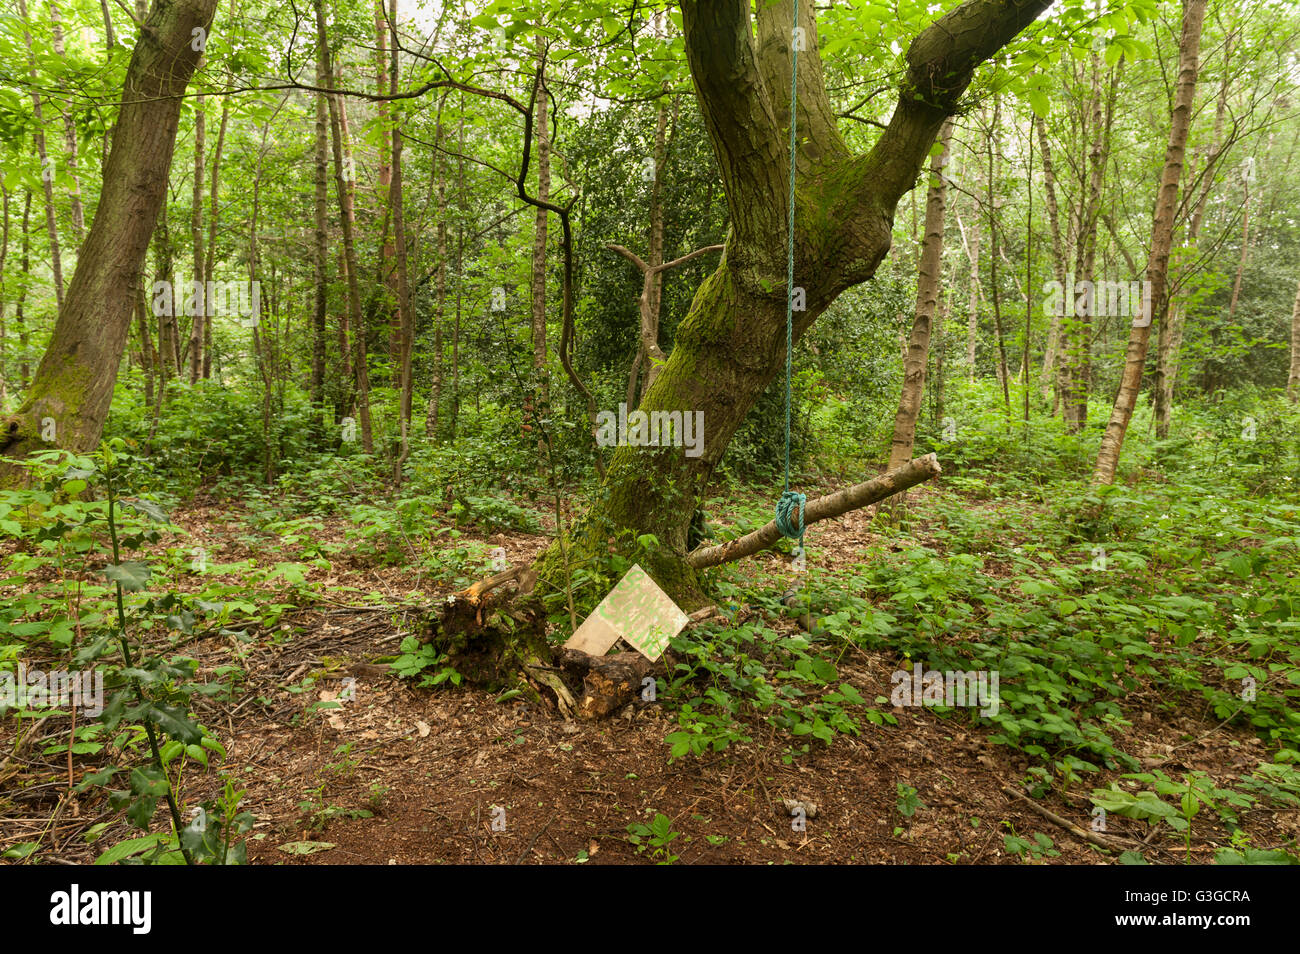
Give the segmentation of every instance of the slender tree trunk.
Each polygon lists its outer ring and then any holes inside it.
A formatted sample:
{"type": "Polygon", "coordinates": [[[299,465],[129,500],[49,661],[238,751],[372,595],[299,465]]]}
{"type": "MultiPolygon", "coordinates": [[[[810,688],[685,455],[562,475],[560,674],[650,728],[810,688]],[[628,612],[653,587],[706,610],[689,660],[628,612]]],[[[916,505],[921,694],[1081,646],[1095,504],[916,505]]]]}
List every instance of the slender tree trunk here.
{"type": "MultiPolygon", "coordinates": [[[[367,349],[367,331],[361,307],[354,236],[355,226],[353,189],[355,177],[350,154],[346,154],[346,118],[343,104],[337,96],[329,96],[328,101],[333,148],[335,186],[341,212],[343,247],[347,284],[348,305],[353,341],[353,368],[363,448],[368,455],[374,452],[373,435],[369,405],[369,387],[367,349]]],[[[326,65],[326,71],[337,85],[340,78],[330,65],[325,22],[322,0],[315,0],[319,53],[326,65]]]]}
{"type": "Polygon", "coordinates": [[[107,49],[112,50],[117,44],[116,36],[109,8],[109,0],[100,0],[100,4],[102,13],[105,31],[105,40],[107,49]]]}
{"type": "Polygon", "coordinates": [[[436,249],[437,256],[434,321],[434,349],[430,393],[426,411],[426,438],[433,440],[437,439],[443,376],[443,358],[444,344],[443,331],[446,307],[446,269],[447,241],[445,183],[439,178],[437,189],[437,206],[436,249]]]}
{"type": "Polygon", "coordinates": [[[920,253],[915,313],[906,355],[904,381],[894,427],[889,463],[886,469],[891,471],[910,460],[915,439],[915,429],[924,391],[930,346],[932,325],[938,302],[944,232],[946,188],[942,173],[949,157],[952,123],[949,119],[938,136],[943,151],[931,158],[929,187],[926,204],[924,232],[920,253]]]}
{"type": "Polygon", "coordinates": [[[1185,0],[1179,55],[1179,73],[1171,119],[1171,129],[1152,228],[1151,248],[1147,269],[1147,280],[1150,284],[1150,305],[1132,323],[1125,366],[1112,414],[1102,439],[1093,478],[1095,484],[1113,483],[1126,431],[1136,404],[1145,363],[1152,320],[1164,321],[1168,303],[1168,274],[1180,183],[1197,82],[1199,47],[1207,0],[1185,0]]]}
{"type": "MultiPolygon", "coordinates": [[[[390,226],[392,222],[393,210],[392,186],[394,171],[391,164],[393,132],[388,102],[381,100],[376,103],[380,141],[376,182],[376,191],[384,226],[380,246],[380,255],[382,282],[387,292],[386,317],[389,332],[388,339],[389,362],[393,386],[400,387],[402,357],[403,317],[400,313],[398,281],[395,270],[396,251],[390,226]]],[[[390,92],[388,44],[388,30],[384,10],[384,0],[375,0],[373,12],[376,36],[375,64],[376,92],[381,95],[390,92]]]]}
{"type": "MultiPolygon", "coordinates": [[[[454,441],[457,435],[460,403],[460,376],[459,353],[464,287],[464,227],[467,216],[467,201],[465,167],[465,149],[464,98],[462,93],[459,112],[458,132],[457,185],[457,239],[455,265],[456,285],[456,306],[452,337],[450,437],[454,441]]],[[[479,394],[476,390],[476,403],[479,394]]]]}
{"type": "MultiPolygon", "coordinates": [[[[408,251],[405,226],[403,164],[403,136],[400,126],[392,129],[390,202],[392,210],[397,307],[400,318],[400,337],[398,353],[400,372],[400,451],[395,466],[394,480],[400,484],[403,464],[409,455],[409,432],[413,395],[412,360],[414,328],[414,313],[411,299],[408,268],[408,251]]],[[[398,93],[398,38],[396,34],[397,0],[389,0],[389,17],[393,33],[390,93],[398,93]]]]}
{"type": "Polygon", "coordinates": [[[1300,402],[1300,286],[1298,286],[1291,319],[1291,341],[1290,364],[1287,388],[1288,399],[1293,403],[1300,402]]]}
{"type": "Polygon", "coordinates": [[[141,364],[145,374],[145,407],[154,407],[157,360],[148,318],[148,309],[144,289],[142,285],[137,292],[135,309],[137,329],[141,344],[141,364]]]}
{"type": "MultiPolygon", "coordinates": [[[[165,194],[183,94],[200,55],[190,47],[193,28],[209,29],[217,0],[157,0],[139,34],[126,75],[121,106],[96,212],[50,341],[22,408],[6,422],[0,451],[15,459],[47,445],[42,436],[42,419],[53,418],[58,445],[82,453],[99,442],[127,336],[148,244],[165,194]]],[[[16,482],[22,479],[15,466],[0,481],[16,482]]]]}
{"type": "MultiPolygon", "coordinates": [[[[547,379],[547,303],[546,299],[547,229],[548,210],[539,207],[535,211],[535,218],[531,278],[532,387],[525,410],[524,424],[530,426],[535,422],[528,418],[540,419],[549,416],[546,409],[549,402],[549,383],[547,379]]],[[[534,153],[537,164],[537,198],[542,202],[550,202],[550,130],[548,93],[545,76],[546,40],[539,35],[536,42],[536,75],[534,153]]],[[[538,469],[543,468],[550,455],[541,431],[538,427],[538,469]]]]}
{"type": "MultiPolygon", "coordinates": [[[[179,327],[174,307],[158,308],[159,341],[161,377],[165,381],[174,376],[180,377],[182,365],[179,327]]],[[[172,248],[165,201],[161,207],[153,238],[155,262],[155,280],[175,290],[172,248]]]]}
{"type": "Polygon", "coordinates": [[[998,351],[998,372],[1004,399],[1005,416],[1009,422],[1011,415],[1009,388],[1009,374],[1007,361],[1004,329],[1000,305],[1001,301],[998,266],[1000,254],[997,214],[998,199],[995,187],[996,178],[995,151],[994,143],[998,136],[1000,113],[1000,98],[994,94],[992,122],[987,141],[987,159],[988,187],[986,201],[989,219],[990,253],[990,287],[998,351]]]}
{"type": "MultiPolygon", "coordinates": [[[[20,282],[15,305],[15,329],[18,339],[20,355],[19,372],[20,389],[26,392],[31,376],[30,357],[28,351],[29,338],[24,312],[24,307],[27,291],[27,281],[20,282]]],[[[20,273],[25,276],[30,274],[30,214],[32,195],[30,189],[24,189],[24,201],[20,245],[20,273]]],[[[3,464],[0,462],[0,476],[3,476],[3,464]]]]}
{"type": "Polygon", "coordinates": [[[1241,246],[1240,254],[1229,305],[1228,316],[1229,324],[1235,319],[1235,315],[1239,302],[1244,270],[1249,255],[1250,215],[1250,205],[1251,199],[1250,186],[1247,182],[1244,186],[1242,213],[1243,211],[1241,246]]]}
{"type": "MultiPolygon", "coordinates": [[[[219,199],[220,169],[223,158],[224,144],[229,115],[229,98],[224,98],[218,136],[212,159],[211,179],[209,185],[209,200],[210,204],[207,242],[203,273],[203,279],[206,283],[214,281],[216,242],[219,218],[219,199]]],[[[209,302],[204,309],[202,377],[207,381],[211,376],[213,308],[209,302]]]]}
{"type": "MultiPolygon", "coordinates": [[[[1179,365],[1179,357],[1187,308],[1187,294],[1172,291],[1167,321],[1161,321],[1158,333],[1153,412],[1157,438],[1164,441],[1168,436],[1172,418],[1173,397],[1179,365]]],[[[1227,109],[1231,59],[1236,35],[1230,35],[1226,40],[1214,122],[1210,143],[1201,150],[1201,160],[1204,166],[1201,187],[1192,211],[1181,253],[1185,261],[1194,260],[1205,211],[1214,182],[1216,169],[1223,150],[1222,138],[1227,109]]],[[[1178,282],[1170,281],[1171,289],[1186,282],[1189,265],[1178,269],[1178,282]]],[[[1189,169],[1188,182],[1193,178],[1189,169]]]]}
{"type": "Polygon", "coordinates": [[[24,39],[28,56],[34,119],[34,140],[40,164],[45,203],[46,224],[57,308],[61,314],[64,304],[64,287],[60,246],[57,228],[53,189],[55,170],[52,158],[48,155],[44,127],[43,110],[36,64],[28,22],[28,12],[25,0],[18,0],[18,6],[23,25],[24,39]]]}
{"type": "MultiPolygon", "coordinates": [[[[78,170],[78,145],[76,129],[69,103],[65,101],[63,111],[63,118],[67,173],[71,181],[71,223],[78,248],[84,237],[84,214],[78,170]]],[[[66,56],[61,13],[56,3],[49,2],[53,49],[58,57],[66,63],[66,56]]],[[[60,89],[66,91],[64,82],[60,80],[60,89]]]]}
{"type": "MultiPolygon", "coordinates": [[[[1066,267],[1061,235],[1059,209],[1056,192],[1056,179],[1045,122],[1041,117],[1035,117],[1035,125],[1039,141],[1043,169],[1048,216],[1052,245],[1052,266],[1054,279],[1065,289],[1066,267]]],[[[1059,403],[1059,391],[1057,387],[1056,365],[1061,331],[1061,314],[1053,313],[1050,317],[1050,324],[1040,380],[1044,401],[1052,400],[1055,391],[1059,403]]]]}
{"type": "Polygon", "coordinates": [[[0,237],[0,409],[7,403],[8,378],[6,373],[7,361],[7,336],[4,318],[7,304],[7,298],[4,279],[10,229],[10,192],[0,183],[0,194],[3,198],[3,233],[0,237]]]}
{"type": "Polygon", "coordinates": [[[203,185],[205,167],[204,156],[205,134],[205,111],[203,107],[203,96],[196,97],[194,161],[191,215],[191,236],[193,252],[193,279],[201,287],[193,292],[193,299],[201,305],[191,319],[188,354],[189,364],[189,382],[192,386],[200,379],[203,363],[204,328],[207,305],[204,281],[205,260],[204,256],[202,220],[203,185]]]}
{"type": "MultiPolygon", "coordinates": [[[[312,363],[310,393],[318,432],[323,435],[324,419],[328,292],[328,191],[327,180],[328,145],[327,141],[328,115],[325,94],[319,92],[314,95],[315,112],[314,185],[313,285],[314,289],[312,363]]],[[[323,88],[328,85],[328,76],[323,59],[318,53],[316,60],[316,86],[323,88]]]]}
{"type": "MultiPolygon", "coordinates": [[[[1100,57],[1094,52],[1090,65],[1091,89],[1089,125],[1092,133],[1092,142],[1087,163],[1080,163],[1082,202],[1079,209],[1075,234],[1075,281],[1091,281],[1094,276],[1097,225],[1099,220],[1105,167],[1108,160],[1116,79],[1114,72],[1109,75],[1112,83],[1110,99],[1103,98],[1100,57]]],[[[1070,361],[1063,371],[1064,389],[1062,412],[1067,431],[1073,433],[1083,429],[1087,419],[1088,398],[1091,388],[1092,314],[1095,304],[1090,298],[1063,323],[1070,341],[1070,361]]],[[[1066,295],[1073,295],[1073,289],[1066,288],[1066,295]]]]}
{"type": "Polygon", "coordinates": [[[974,382],[976,374],[976,360],[979,318],[978,313],[980,297],[980,273],[979,269],[981,240],[979,216],[972,223],[968,238],[959,214],[957,220],[969,262],[967,311],[966,358],[968,381],[974,382]]]}

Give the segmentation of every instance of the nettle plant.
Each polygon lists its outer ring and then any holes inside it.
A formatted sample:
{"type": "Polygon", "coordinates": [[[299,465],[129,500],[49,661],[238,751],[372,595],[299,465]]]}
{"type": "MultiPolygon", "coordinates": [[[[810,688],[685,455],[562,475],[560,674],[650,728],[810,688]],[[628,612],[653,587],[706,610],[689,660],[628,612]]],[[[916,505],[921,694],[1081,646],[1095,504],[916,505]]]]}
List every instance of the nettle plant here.
{"type": "MultiPolygon", "coordinates": [[[[122,440],[112,440],[91,456],[52,451],[36,455],[28,462],[32,478],[27,488],[0,492],[0,528],[24,543],[11,559],[8,585],[28,584],[19,599],[1,611],[0,662],[13,665],[23,652],[56,653],[70,669],[102,672],[106,699],[96,720],[78,727],[68,745],[77,756],[107,755],[108,762],[85,776],[75,790],[106,789],[110,805],[147,834],[109,848],[96,863],[245,863],[245,847],[235,840],[252,828],[253,816],[237,811],[241,793],[226,782],[223,795],[183,814],[182,783],[191,762],[208,769],[211,755],[226,756],[221,742],[192,716],[192,698],[228,692],[223,682],[204,683],[196,678],[197,659],[167,653],[158,640],[141,636],[159,629],[182,634],[190,632],[195,615],[175,592],[158,597],[145,593],[154,571],[148,562],[127,556],[161,540],[169,518],[154,501],[122,497],[123,476],[130,462],[122,440]],[[161,804],[166,806],[170,830],[148,832],[161,804]],[[31,585],[52,571],[58,577],[54,586],[31,585]],[[103,586],[82,577],[103,577],[103,586]]],[[[16,718],[41,718],[50,712],[19,708],[16,718]]]]}

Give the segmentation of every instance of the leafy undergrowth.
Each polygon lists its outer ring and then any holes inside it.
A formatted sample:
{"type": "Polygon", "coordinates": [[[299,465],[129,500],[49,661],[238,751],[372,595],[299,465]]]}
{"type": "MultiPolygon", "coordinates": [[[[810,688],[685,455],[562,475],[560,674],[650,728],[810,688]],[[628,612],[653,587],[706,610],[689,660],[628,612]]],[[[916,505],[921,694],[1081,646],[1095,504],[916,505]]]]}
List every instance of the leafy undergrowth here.
{"type": "MultiPolygon", "coordinates": [[[[916,451],[938,450],[945,476],[913,492],[904,512],[857,513],[812,527],[803,565],[788,559],[788,546],[708,575],[721,614],[676,636],[655,693],[658,739],[651,752],[628,753],[667,766],[752,766],[760,749],[797,774],[868,746],[909,751],[917,739],[978,738],[1016,790],[1076,807],[1103,833],[1153,826],[1166,861],[1170,843],[1189,859],[1209,843],[1222,863],[1295,862],[1295,811],[1300,808],[1300,497],[1300,424],[1293,409],[1259,401],[1251,405],[1187,410],[1179,438],[1159,444],[1135,438],[1116,486],[1093,490],[1078,464],[1090,455],[1089,438],[1066,436],[1051,422],[1007,428],[994,410],[954,407],[960,423],[921,437],[916,451]],[[895,694],[916,665],[922,672],[990,677],[997,699],[895,694]]],[[[191,516],[119,447],[90,459],[52,454],[37,462],[34,488],[0,495],[4,600],[0,613],[0,672],[96,669],[103,676],[107,704],[96,719],[31,700],[1,700],[7,754],[0,775],[24,795],[0,811],[47,811],[52,824],[73,797],[95,821],[77,832],[108,861],[240,861],[253,818],[240,804],[265,798],[220,765],[240,719],[286,717],[294,731],[328,724],[347,699],[320,690],[340,668],[303,614],[325,605],[388,619],[393,641],[360,657],[437,692],[466,692],[444,660],[401,638],[416,608],[509,562],[531,559],[554,526],[544,504],[507,495],[487,468],[470,484],[456,455],[418,459],[404,488],[384,497],[354,459],[318,462],[270,490],[240,489],[242,507],[219,500],[191,516]]],[[[767,520],[768,488],[720,488],[706,505],[715,539],[747,531],[767,520]]],[[[634,860],[682,858],[670,817],[657,812],[620,828],[634,860]]],[[[306,845],[328,823],[377,822],[373,805],[339,810],[298,792],[309,806],[306,845]]],[[[1049,835],[1003,831],[1003,855],[1042,864],[1060,856],[1049,835]]],[[[910,838],[914,813],[934,814],[912,785],[899,780],[895,839],[910,838]]],[[[41,824],[2,848],[11,859],[38,860],[50,850],[41,824]]],[[[1133,838],[1116,858],[1140,862],[1152,843],[1133,838]]],[[[626,566],[593,567],[590,580],[616,578],[626,566]]],[[[567,613],[556,612],[552,636],[567,637],[567,613]]],[[[948,862],[979,857],[957,850],[948,862]]]]}

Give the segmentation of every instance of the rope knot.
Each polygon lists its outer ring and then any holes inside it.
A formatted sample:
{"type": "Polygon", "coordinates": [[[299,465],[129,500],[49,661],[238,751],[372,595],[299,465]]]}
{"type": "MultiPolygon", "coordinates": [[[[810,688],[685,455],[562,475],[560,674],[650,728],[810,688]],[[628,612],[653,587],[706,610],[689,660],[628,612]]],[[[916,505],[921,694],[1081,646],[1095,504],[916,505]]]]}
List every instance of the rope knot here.
{"type": "Polygon", "coordinates": [[[804,511],[807,495],[787,490],[783,492],[776,506],[775,522],[778,530],[783,536],[792,539],[801,539],[805,530],[804,511]],[[792,520],[797,516],[797,524],[792,520]]]}

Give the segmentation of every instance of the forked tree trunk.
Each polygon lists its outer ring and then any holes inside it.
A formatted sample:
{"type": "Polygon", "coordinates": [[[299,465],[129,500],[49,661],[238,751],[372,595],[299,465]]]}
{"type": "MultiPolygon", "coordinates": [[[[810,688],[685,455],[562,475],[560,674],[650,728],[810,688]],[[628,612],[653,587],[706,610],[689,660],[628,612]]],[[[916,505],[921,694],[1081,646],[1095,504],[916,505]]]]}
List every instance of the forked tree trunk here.
{"type": "Polygon", "coordinates": [[[1094,484],[1108,484],[1113,482],[1125,436],[1139,393],[1153,320],[1165,321],[1168,302],[1168,272],[1183,164],[1197,82],[1200,36],[1208,0],[1186,0],[1179,52],[1179,72],[1171,119],[1171,130],[1155,210],[1146,278],[1150,284],[1149,305],[1131,324],[1126,361],[1114,407],[1101,443],[1093,477],[1094,484]]]}
{"type": "Polygon", "coordinates": [[[920,254],[915,312],[904,363],[904,380],[895,422],[887,470],[893,470],[910,459],[915,438],[915,430],[924,391],[930,348],[932,326],[938,301],[944,233],[946,190],[943,172],[949,156],[952,124],[951,119],[943,125],[939,138],[943,150],[931,159],[929,188],[927,196],[924,231],[920,254]]]}
{"type": "MultiPolygon", "coordinates": [[[[571,555],[581,562],[608,548],[611,535],[653,533],[659,542],[641,564],[669,594],[689,603],[700,599],[693,571],[685,561],[687,533],[695,506],[730,440],[759,396],[785,365],[787,291],[795,301],[793,337],[796,343],[843,290],[871,278],[890,246],[894,208],[914,185],[937,134],[965,91],[976,67],[1037,18],[1049,0],[971,0],[940,18],[910,44],[894,116],[868,155],[853,155],[841,137],[823,82],[813,6],[800,4],[799,94],[793,289],[786,284],[792,0],[757,5],[754,35],[749,0],[685,0],[682,5],[687,57],[727,198],[732,226],[720,266],[701,286],[677,332],[673,352],[640,403],[641,412],[703,413],[703,446],[620,446],[611,459],[596,503],[576,532],[571,555]]],[[[565,566],[557,545],[540,558],[536,568],[543,587],[561,585],[565,566]]]]}
{"type": "MultiPolygon", "coordinates": [[[[164,197],[174,146],[182,98],[200,55],[190,47],[194,28],[209,29],[217,0],[158,0],[153,6],[132,53],[98,206],[52,336],[22,408],[6,422],[0,441],[0,452],[13,459],[47,446],[41,436],[43,417],[54,419],[57,445],[82,453],[98,444],[129,330],[147,248],[164,197]]],[[[0,468],[0,484],[18,482],[21,469],[12,463],[0,468]]]]}

